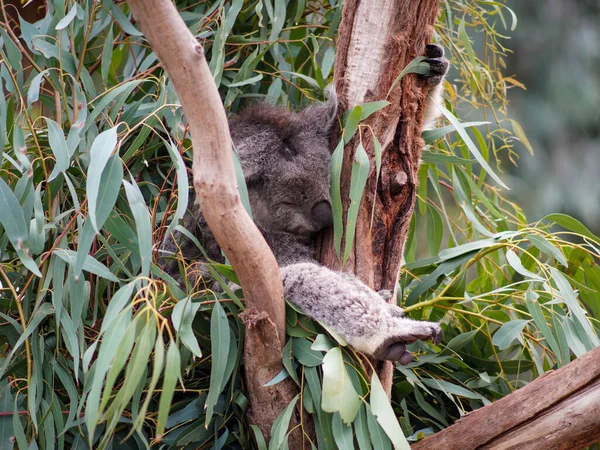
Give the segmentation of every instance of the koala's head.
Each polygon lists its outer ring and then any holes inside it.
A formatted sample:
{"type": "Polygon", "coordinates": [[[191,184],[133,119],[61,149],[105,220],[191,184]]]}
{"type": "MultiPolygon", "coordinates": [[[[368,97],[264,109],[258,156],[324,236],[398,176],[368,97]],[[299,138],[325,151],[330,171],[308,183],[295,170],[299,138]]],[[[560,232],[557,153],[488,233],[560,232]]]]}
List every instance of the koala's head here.
{"type": "Polygon", "coordinates": [[[232,138],[240,159],[246,182],[255,223],[267,231],[281,231],[301,235],[309,235],[332,224],[329,166],[331,157],[330,146],[330,135],[336,119],[337,101],[335,94],[330,93],[327,103],[314,105],[297,112],[290,112],[281,107],[259,104],[248,108],[230,122],[232,138]]]}

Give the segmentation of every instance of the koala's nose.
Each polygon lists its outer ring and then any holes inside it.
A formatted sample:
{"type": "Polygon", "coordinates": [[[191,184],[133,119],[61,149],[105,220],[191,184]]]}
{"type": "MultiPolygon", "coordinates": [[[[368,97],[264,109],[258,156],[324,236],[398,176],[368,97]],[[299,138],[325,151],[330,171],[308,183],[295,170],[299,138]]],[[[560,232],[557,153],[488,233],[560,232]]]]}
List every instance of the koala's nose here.
{"type": "Polygon", "coordinates": [[[313,224],[318,231],[326,227],[331,225],[333,222],[333,217],[331,205],[326,201],[320,201],[314,205],[311,211],[311,217],[313,224]]]}

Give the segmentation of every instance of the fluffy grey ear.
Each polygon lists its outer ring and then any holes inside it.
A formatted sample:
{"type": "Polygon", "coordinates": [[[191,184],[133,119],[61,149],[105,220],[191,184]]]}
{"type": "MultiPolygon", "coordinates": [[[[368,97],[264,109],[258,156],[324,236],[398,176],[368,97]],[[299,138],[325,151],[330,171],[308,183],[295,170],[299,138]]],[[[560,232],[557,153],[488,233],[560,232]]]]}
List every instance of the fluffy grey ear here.
{"type": "Polygon", "coordinates": [[[330,134],[336,122],[338,109],[338,98],[332,84],[325,90],[327,99],[324,103],[315,104],[305,109],[302,114],[306,121],[309,122],[312,127],[318,127],[323,133],[330,134]]]}

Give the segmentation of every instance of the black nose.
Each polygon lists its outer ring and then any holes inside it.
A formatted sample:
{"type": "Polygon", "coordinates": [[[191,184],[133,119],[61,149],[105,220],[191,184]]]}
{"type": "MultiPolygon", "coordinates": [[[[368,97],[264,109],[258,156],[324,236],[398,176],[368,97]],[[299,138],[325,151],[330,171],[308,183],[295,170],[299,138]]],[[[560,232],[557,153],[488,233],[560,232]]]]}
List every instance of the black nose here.
{"type": "Polygon", "coordinates": [[[326,227],[331,225],[333,222],[333,218],[331,206],[328,201],[320,201],[314,205],[311,211],[311,216],[312,222],[316,230],[320,230],[326,227]]]}

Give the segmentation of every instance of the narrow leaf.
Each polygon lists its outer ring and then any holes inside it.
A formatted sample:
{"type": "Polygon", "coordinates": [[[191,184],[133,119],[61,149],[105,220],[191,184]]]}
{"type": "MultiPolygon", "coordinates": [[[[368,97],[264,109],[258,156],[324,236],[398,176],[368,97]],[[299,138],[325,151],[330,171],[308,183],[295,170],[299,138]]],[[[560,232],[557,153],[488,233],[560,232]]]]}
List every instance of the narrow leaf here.
{"type": "Polygon", "coordinates": [[[392,408],[387,395],[384,390],[376,374],[374,372],[371,382],[371,392],[370,403],[373,413],[376,417],[378,422],[385,432],[391,441],[395,450],[410,450],[410,447],[404,435],[392,408]]]}
{"type": "Polygon", "coordinates": [[[219,301],[216,301],[211,316],[211,341],[212,361],[209,391],[206,402],[206,409],[205,426],[207,428],[212,418],[213,412],[219,396],[228,380],[224,379],[226,371],[227,357],[230,344],[230,335],[229,324],[225,312],[221,306],[219,301]]]}
{"type": "Polygon", "coordinates": [[[87,193],[89,209],[89,216],[92,224],[96,232],[99,232],[100,227],[97,222],[97,210],[98,198],[101,182],[102,173],[117,144],[117,128],[113,127],[97,136],[92,145],[90,152],[90,164],[88,170],[87,189],[87,193]]]}
{"type": "Polygon", "coordinates": [[[368,177],[370,166],[369,158],[362,144],[358,144],[352,165],[350,192],[350,205],[348,211],[346,225],[346,229],[345,246],[343,262],[346,262],[352,250],[353,242],[355,234],[357,220],[360,203],[362,199],[368,177]]]}
{"type": "Polygon", "coordinates": [[[132,178],[130,183],[123,180],[128,201],[134,217],[136,227],[139,249],[142,265],[142,275],[147,277],[149,274],[152,255],[152,248],[153,238],[150,214],[142,194],[135,180],[132,178]]]}
{"type": "Polygon", "coordinates": [[[467,146],[469,150],[485,171],[502,187],[506,189],[509,189],[493,171],[487,162],[483,157],[471,139],[464,127],[452,113],[445,108],[435,103],[434,104],[442,113],[454,127],[467,146]]]}

